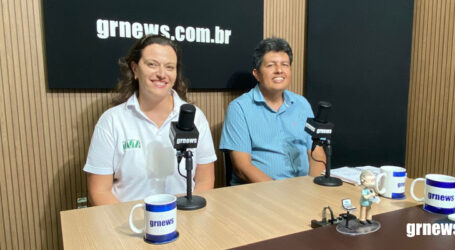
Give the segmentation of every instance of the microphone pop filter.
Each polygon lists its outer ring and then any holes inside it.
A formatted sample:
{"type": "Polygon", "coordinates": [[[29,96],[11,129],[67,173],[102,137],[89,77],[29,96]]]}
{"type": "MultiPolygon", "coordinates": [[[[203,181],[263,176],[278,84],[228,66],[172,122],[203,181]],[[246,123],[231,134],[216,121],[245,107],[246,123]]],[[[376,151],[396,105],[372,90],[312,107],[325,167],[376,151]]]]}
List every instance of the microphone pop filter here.
{"type": "Polygon", "coordinates": [[[315,118],[313,119],[316,121],[324,124],[328,122],[328,114],[331,107],[331,104],[328,102],[322,101],[318,103],[318,110],[315,118]]]}
{"type": "Polygon", "coordinates": [[[178,129],[185,131],[189,131],[193,130],[194,126],[194,121],[196,109],[195,109],[194,105],[189,104],[185,104],[180,107],[180,112],[178,121],[177,126],[178,129]]]}

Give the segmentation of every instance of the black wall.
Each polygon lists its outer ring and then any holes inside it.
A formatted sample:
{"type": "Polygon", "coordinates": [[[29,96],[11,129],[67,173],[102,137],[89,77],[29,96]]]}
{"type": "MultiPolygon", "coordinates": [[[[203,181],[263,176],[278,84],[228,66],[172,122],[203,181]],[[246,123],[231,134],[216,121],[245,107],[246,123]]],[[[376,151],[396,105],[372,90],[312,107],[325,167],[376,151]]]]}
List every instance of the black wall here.
{"type": "Polygon", "coordinates": [[[77,89],[93,88],[92,89],[114,88],[120,76],[118,62],[119,58],[125,55],[131,46],[146,33],[163,35],[179,42],[183,52],[183,68],[191,89],[217,89],[246,88],[254,86],[256,82],[252,76],[251,56],[253,48],[263,37],[263,0],[237,0],[223,1],[201,0],[190,1],[182,0],[136,0],[132,1],[112,0],[81,0],[77,1],[43,0],[44,22],[48,86],[52,89],[72,88],[77,89]],[[139,29],[139,33],[132,31],[139,29]]]}
{"type": "Polygon", "coordinates": [[[414,0],[308,0],[307,52],[305,93],[316,113],[318,101],[324,100],[332,103],[332,109],[328,119],[336,125],[332,139],[333,151],[332,167],[348,166],[393,164],[404,166],[405,156],[407,112],[413,13],[414,0]]]}

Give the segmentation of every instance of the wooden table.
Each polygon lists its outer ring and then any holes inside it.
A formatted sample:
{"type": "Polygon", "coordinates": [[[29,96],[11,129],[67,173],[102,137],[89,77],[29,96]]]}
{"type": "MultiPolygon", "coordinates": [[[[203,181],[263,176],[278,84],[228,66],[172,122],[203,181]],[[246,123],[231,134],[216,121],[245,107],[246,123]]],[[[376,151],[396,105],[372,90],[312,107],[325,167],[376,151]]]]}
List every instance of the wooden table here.
{"type": "MultiPolygon", "coordinates": [[[[341,207],[341,199],[350,198],[355,206],[359,208],[359,200],[361,187],[343,183],[342,187],[325,187],[312,184],[313,177],[299,177],[290,179],[215,189],[197,194],[207,198],[207,207],[193,211],[178,211],[177,220],[177,226],[180,236],[175,242],[163,245],[151,245],[143,241],[142,236],[134,233],[129,229],[128,218],[131,207],[141,201],[129,202],[111,205],[64,211],[61,212],[61,220],[64,249],[135,249],[158,248],[169,249],[223,249],[230,248],[311,229],[310,224],[312,219],[321,219],[322,210],[324,206],[330,206],[336,215],[344,212],[341,207]]],[[[373,213],[377,214],[417,205],[410,195],[409,190],[411,180],[408,179],[406,185],[406,200],[393,200],[381,197],[381,204],[373,204],[373,213]]],[[[135,217],[136,225],[140,225],[143,219],[143,213],[137,212],[135,217]]],[[[423,185],[416,184],[419,196],[423,193],[423,185]]]]}

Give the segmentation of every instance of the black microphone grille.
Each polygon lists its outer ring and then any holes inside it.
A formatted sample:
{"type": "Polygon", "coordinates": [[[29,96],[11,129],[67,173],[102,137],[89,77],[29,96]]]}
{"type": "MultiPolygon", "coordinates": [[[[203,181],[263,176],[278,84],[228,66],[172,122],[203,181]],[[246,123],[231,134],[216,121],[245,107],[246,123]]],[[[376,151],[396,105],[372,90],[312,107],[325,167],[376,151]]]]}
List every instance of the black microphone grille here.
{"type": "Polygon", "coordinates": [[[180,108],[180,112],[177,127],[182,130],[187,131],[193,130],[194,126],[194,121],[196,109],[194,105],[188,104],[182,104],[180,108]]]}
{"type": "Polygon", "coordinates": [[[315,121],[322,123],[327,123],[328,121],[328,114],[331,107],[331,103],[324,101],[322,101],[318,103],[318,110],[315,119],[315,121]]]}

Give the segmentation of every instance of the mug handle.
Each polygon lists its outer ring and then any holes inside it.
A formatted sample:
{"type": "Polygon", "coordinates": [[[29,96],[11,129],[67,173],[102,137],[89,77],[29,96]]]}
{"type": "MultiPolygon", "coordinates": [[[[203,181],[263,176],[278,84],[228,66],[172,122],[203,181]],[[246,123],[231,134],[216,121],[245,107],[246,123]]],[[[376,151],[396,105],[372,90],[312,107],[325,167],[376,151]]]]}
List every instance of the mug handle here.
{"type": "Polygon", "coordinates": [[[377,189],[379,194],[383,194],[387,191],[386,190],[384,186],[380,191],[379,189],[379,185],[381,178],[385,177],[386,175],[385,173],[381,173],[377,176],[376,187],[376,191],[377,189]]]}
{"type": "Polygon", "coordinates": [[[411,185],[410,192],[411,196],[417,201],[424,201],[424,197],[420,198],[416,197],[416,195],[414,193],[414,188],[415,184],[419,181],[425,181],[425,178],[418,178],[414,180],[411,185]]]}
{"type": "Polygon", "coordinates": [[[139,234],[144,232],[145,228],[139,229],[134,226],[133,219],[133,214],[135,209],[141,207],[145,207],[145,205],[141,203],[140,204],[136,204],[131,210],[129,217],[129,224],[132,231],[139,234]]]}

